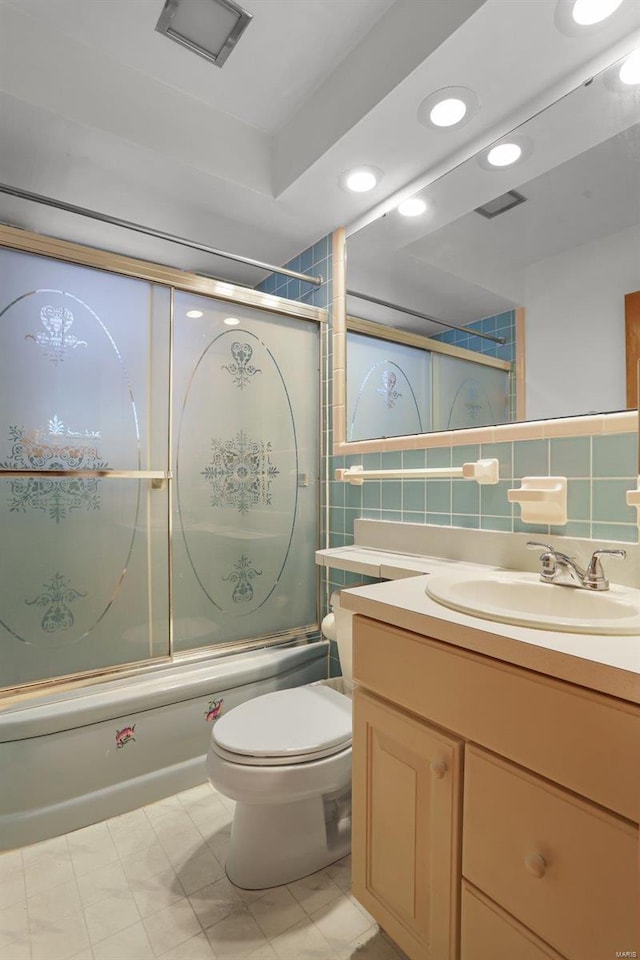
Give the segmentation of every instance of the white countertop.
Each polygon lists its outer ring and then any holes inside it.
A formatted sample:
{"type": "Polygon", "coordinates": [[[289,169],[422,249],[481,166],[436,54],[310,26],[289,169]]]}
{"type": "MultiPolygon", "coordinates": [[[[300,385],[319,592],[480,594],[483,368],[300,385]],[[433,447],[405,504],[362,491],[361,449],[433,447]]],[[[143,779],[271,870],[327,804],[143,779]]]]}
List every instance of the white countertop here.
{"type": "MultiPolygon", "coordinates": [[[[384,580],[395,580],[430,573],[438,572],[460,566],[460,561],[448,558],[400,553],[373,547],[354,545],[327,549],[316,550],[316,564],[360,574],[384,580]]],[[[476,569],[498,569],[489,565],[465,563],[464,566],[476,569]]]]}
{"type": "MultiPolygon", "coordinates": [[[[344,590],[341,594],[343,608],[386,623],[503,661],[640,704],[640,638],[632,636],[610,636],[557,632],[483,620],[445,607],[430,598],[424,590],[429,576],[416,575],[407,572],[402,579],[344,590]]],[[[423,569],[442,569],[443,564],[451,565],[452,561],[426,558],[408,558],[412,562],[424,564],[423,569]]],[[[407,557],[391,561],[391,567],[406,569],[407,557]]],[[[368,555],[377,551],[346,547],[337,549],[368,555]]],[[[458,568],[468,567],[476,571],[479,565],[453,561],[458,568]]],[[[385,554],[383,564],[378,557],[378,569],[382,569],[390,558],[385,554]]],[[[390,576],[372,571],[371,576],[390,576]]]]}

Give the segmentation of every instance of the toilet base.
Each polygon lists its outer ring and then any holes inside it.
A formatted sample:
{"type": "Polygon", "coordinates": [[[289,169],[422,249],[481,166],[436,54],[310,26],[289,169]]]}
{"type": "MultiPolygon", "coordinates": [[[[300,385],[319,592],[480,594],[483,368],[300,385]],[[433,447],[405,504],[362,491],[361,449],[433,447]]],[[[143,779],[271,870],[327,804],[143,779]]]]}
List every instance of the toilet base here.
{"type": "Polygon", "coordinates": [[[351,846],[351,814],[350,791],[340,796],[328,798],[315,797],[286,804],[260,804],[236,803],[226,867],[227,876],[236,886],[246,889],[262,889],[282,885],[316,872],[348,854],[351,846]]]}

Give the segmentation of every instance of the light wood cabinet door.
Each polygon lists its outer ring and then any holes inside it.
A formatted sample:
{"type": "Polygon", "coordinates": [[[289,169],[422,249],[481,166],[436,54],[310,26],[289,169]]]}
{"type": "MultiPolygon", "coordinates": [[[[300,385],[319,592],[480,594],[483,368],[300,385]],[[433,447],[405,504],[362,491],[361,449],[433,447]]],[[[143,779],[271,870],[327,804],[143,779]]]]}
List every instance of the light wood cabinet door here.
{"type": "Polygon", "coordinates": [[[441,732],[357,688],[354,694],[353,763],[353,893],[412,960],[456,960],[458,951],[462,743],[441,732]]]}

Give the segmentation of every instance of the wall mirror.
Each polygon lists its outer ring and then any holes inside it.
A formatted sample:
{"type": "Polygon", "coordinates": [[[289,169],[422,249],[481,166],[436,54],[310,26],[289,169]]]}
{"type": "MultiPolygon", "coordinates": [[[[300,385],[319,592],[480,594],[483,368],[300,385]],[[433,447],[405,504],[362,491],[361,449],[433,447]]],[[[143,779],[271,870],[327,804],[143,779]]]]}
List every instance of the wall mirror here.
{"type": "Polygon", "coordinates": [[[427,205],[422,216],[406,217],[393,209],[356,232],[346,231],[346,404],[342,433],[346,441],[487,425],[514,420],[539,420],[624,410],[637,406],[636,381],[626,370],[635,371],[632,319],[625,320],[625,297],[640,289],[640,87],[620,80],[621,60],[594,76],[498,141],[517,144],[521,158],[510,166],[490,166],[486,148],[413,194],[427,205]],[[455,349],[425,352],[424,335],[455,349]],[[390,413],[403,403],[413,411],[408,421],[390,413]],[[400,359],[387,360],[398,336],[402,342],[400,359]],[[425,318],[435,318],[456,327],[453,331],[425,318]],[[431,407],[426,411],[418,397],[421,390],[431,407]],[[391,309],[388,304],[405,307],[413,314],[391,309]],[[415,383],[418,368],[427,384],[415,383]],[[388,305],[353,296],[352,291],[388,305]],[[484,361],[474,367],[473,352],[484,361]],[[353,318],[384,325],[376,328],[353,318]],[[488,356],[503,364],[486,364],[488,356]]]}

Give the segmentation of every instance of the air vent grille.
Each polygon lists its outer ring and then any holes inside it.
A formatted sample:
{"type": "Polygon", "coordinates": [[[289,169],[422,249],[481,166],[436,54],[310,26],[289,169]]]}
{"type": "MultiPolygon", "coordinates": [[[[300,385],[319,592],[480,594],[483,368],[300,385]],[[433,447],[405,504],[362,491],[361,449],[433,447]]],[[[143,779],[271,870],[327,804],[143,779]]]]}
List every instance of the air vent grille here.
{"type": "Polygon", "coordinates": [[[252,19],[252,15],[239,6],[234,0],[166,0],[155,29],[200,56],[221,67],[234,48],[242,34],[252,19]]]}
{"type": "Polygon", "coordinates": [[[526,201],[527,198],[514,190],[511,190],[475,209],[475,211],[488,219],[492,219],[526,201]]]}

